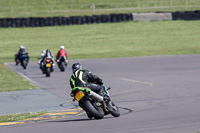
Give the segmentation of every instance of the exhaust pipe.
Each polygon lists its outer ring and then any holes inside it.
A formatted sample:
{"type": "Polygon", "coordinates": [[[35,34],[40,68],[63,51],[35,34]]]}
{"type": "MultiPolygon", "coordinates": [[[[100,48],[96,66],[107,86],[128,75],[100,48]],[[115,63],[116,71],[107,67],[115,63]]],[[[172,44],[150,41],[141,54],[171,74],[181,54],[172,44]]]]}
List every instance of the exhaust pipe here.
{"type": "Polygon", "coordinates": [[[98,94],[92,91],[90,91],[89,90],[88,95],[100,102],[103,102],[104,101],[102,96],[101,96],[98,94]]]}
{"type": "Polygon", "coordinates": [[[109,113],[109,111],[106,107],[105,101],[104,101],[103,97],[96,93],[92,91],[90,91],[89,90],[88,95],[97,100],[97,101],[102,103],[104,111],[107,113],[109,113]]]}

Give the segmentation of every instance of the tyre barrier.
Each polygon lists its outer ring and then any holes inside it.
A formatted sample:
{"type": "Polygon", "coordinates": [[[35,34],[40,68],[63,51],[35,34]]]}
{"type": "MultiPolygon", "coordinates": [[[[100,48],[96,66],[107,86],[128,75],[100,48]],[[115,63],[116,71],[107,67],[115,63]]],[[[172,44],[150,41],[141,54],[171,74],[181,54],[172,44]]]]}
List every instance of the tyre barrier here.
{"type": "Polygon", "coordinates": [[[173,12],[172,15],[172,19],[175,20],[200,20],[200,10],[196,10],[198,11],[192,11],[178,12],[173,12]]]}
{"type": "Polygon", "coordinates": [[[0,19],[0,28],[17,27],[37,27],[52,26],[71,25],[89,24],[98,23],[102,23],[117,22],[128,21],[132,21],[133,19],[132,14],[112,14],[108,15],[102,15],[84,16],[80,16],[62,17],[44,17],[18,18],[6,18],[0,19]]]}
{"type": "Polygon", "coordinates": [[[114,22],[133,21],[146,21],[165,20],[200,20],[200,10],[196,10],[198,11],[186,11],[180,12],[164,13],[160,12],[154,13],[139,14],[141,13],[134,14],[136,13],[124,14],[118,14],[102,15],[84,16],[80,16],[60,17],[40,17],[22,18],[0,18],[0,28],[17,27],[39,27],[52,26],[71,25],[91,24],[96,23],[109,23],[114,22]]]}

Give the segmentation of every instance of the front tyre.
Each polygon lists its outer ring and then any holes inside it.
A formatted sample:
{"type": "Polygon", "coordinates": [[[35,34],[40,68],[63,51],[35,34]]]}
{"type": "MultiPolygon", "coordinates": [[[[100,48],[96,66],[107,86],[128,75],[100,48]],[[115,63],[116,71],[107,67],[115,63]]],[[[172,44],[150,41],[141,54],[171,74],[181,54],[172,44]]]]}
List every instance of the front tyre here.
{"type": "Polygon", "coordinates": [[[85,100],[87,101],[84,101],[83,106],[84,110],[96,119],[102,119],[104,116],[104,114],[98,111],[92,104],[89,100],[85,100]]]}
{"type": "Polygon", "coordinates": [[[119,117],[120,115],[119,109],[111,100],[108,104],[108,108],[112,116],[113,115],[115,117],[119,117]]]}

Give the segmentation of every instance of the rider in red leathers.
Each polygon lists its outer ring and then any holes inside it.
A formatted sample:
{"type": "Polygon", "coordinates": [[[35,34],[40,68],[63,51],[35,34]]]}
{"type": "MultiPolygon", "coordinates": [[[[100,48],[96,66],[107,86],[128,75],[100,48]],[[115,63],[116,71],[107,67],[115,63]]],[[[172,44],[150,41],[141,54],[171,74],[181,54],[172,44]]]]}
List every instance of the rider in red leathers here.
{"type": "Polygon", "coordinates": [[[65,52],[65,47],[64,46],[60,46],[60,50],[58,52],[56,56],[56,60],[58,63],[63,56],[65,60],[65,63],[68,63],[68,59],[67,61],[68,55],[66,51],[65,52]]]}

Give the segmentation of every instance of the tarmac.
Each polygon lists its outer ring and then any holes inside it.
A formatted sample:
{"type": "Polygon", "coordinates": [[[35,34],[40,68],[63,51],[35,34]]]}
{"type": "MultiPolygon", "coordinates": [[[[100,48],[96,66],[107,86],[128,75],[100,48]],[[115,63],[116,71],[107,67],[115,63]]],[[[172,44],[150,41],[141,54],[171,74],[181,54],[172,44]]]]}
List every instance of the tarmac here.
{"type": "Polygon", "coordinates": [[[75,108],[73,107],[75,106],[65,100],[54,95],[44,90],[40,89],[35,89],[33,90],[29,90],[10,92],[0,92],[0,115],[14,114],[19,113],[27,113],[34,112],[45,111],[49,112],[57,110],[63,110],[71,108],[75,108]]]}

